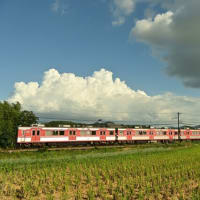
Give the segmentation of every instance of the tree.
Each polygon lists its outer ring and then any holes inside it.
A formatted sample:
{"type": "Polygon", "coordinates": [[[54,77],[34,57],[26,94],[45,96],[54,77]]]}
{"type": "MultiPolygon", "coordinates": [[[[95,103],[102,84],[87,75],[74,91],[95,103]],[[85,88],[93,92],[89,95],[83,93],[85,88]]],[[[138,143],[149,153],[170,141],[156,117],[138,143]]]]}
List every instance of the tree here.
{"type": "Polygon", "coordinates": [[[70,121],[49,121],[51,122],[46,122],[45,125],[47,127],[59,127],[59,125],[69,125],[73,127],[74,126],[80,126],[85,124],[79,123],[78,123],[70,121]]]}
{"type": "Polygon", "coordinates": [[[13,103],[11,104],[6,101],[2,102],[0,102],[0,146],[3,147],[14,147],[16,146],[16,142],[18,126],[21,125],[25,125],[29,126],[33,123],[36,123],[38,119],[34,114],[33,112],[29,111],[22,111],[22,109],[20,103],[13,103]]]}
{"type": "Polygon", "coordinates": [[[31,111],[30,111],[25,110],[21,112],[19,116],[19,125],[22,126],[29,126],[33,124],[36,124],[38,121],[38,117],[36,117],[34,113],[31,111]]]}

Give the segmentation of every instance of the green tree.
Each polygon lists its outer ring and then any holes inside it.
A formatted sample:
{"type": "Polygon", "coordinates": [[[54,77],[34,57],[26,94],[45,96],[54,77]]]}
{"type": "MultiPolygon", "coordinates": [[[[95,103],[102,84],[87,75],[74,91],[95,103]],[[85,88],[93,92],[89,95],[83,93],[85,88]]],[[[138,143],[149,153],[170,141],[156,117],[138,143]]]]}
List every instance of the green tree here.
{"type": "Polygon", "coordinates": [[[59,127],[59,125],[71,125],[72,127],[75,126],[79,126],[83,125],[81,126],[85,125],[81,123],[78,123],[70,121],[49,121],[51,122],[46,122],[45,125],[47,127],[59,127]]]}
{"type": "Polygon", "coordinates": [[[38,119],[37,118],[32,111],[22,111],[22,109],[20,103],[13,103],[11,104],[6,101],[2,102],[0,102],[0,146],[3,147],[16,147],[17,131],[19,125],[24,125],[29,126],[33,123],[36,123],[38,119]]]}
{"type": "Polygon", "coordinates": [[[29,126],[33,124],[36,124],[38,121],[38,119],[32,111],[29,111],[25,110],[21,112],[19,116],[19,123],[17,123],[21,126],[29,126]]]}

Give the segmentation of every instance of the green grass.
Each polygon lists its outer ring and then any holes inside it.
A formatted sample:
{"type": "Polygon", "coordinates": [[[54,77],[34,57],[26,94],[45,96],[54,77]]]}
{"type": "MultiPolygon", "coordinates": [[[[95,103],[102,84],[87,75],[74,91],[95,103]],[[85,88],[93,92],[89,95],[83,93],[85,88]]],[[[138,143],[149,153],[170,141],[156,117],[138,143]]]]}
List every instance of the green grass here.
{"type": "Polygon", "coordinates": [[[200,199],[200,144],[178,143],[169,145],[153,144],[130,146],[130,145],[119,148],[101,148],[86,150],[70,150],[35,152],[0,153],[0,199],[120,199],[200,199]]]}

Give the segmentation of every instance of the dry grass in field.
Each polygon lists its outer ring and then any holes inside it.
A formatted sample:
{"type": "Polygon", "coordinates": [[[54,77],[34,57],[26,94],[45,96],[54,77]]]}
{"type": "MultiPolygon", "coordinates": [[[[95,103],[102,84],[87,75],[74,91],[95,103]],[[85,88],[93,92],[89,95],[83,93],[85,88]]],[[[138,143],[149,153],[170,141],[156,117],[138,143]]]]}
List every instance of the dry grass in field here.
{"type": "Polygon", "coordinates": [[[80,199],[153,199],[200,199],[200,145],[196,144],[186,145],[177,145],[173,144],[168,146],[160,145],[150,145],[140,148],[132,147],[117,149],[108,149],[77,151],[34,152],[12,153],[0,153],[0,199],[80,199]]]}

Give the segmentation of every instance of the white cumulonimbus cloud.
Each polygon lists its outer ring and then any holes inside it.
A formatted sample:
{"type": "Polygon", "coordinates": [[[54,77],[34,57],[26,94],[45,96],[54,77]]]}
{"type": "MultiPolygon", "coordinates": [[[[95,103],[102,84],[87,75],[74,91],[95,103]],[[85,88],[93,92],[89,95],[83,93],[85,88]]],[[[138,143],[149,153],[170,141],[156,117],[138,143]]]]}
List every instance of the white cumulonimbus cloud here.
{"type": "Polygon", "coordinates": [[[135,38],[139,41],[147,44],[151,46],[155,53],[159,52],[159,56],[167,63],[166,71],[168,75],[177,77],[182,80],[183,84],[188,87],[200,88],[200,41],[199,37],[200,33],[200,25],[199,21],[200,17],[200,0],[172,0],[174,1],[168,0],[165,3],[165,8],[168,9],[166,12],[158,14],[154,17],[140,20],[136,21],[136,25],[132,29],[130,35],[135,38]]]}
{"type": "Polygon", "coordinates": [[[43,79],[41,83],[33,82],[26,83],[20,82],[15,83],[15,90],[13,95],[9,100],[9,102],[20,102],[24,109],[32,110],[44,117],[53,119],[52,117],[59,119],[62,117],[62,119],[93,120],[101,119],[110,121],[123,120],[142,123],[167,121],[172,121],[176,122],[175,118],[178,111],[195,114],[200,107],[200,99],[192,97],[176,96],[170,93],[162,94],[164,95],[149,96],[144,91],[131,89],[126,83],[118,78],[114,79],[113,78],[112,72],[102,69],[99,71],[94,72],[92,76],[84,77],[79,77],[72,73],[60,73],[55,69],[50,69],[44,73],[43,79]]]}

